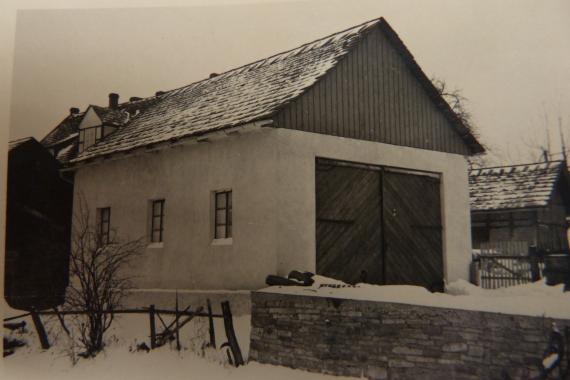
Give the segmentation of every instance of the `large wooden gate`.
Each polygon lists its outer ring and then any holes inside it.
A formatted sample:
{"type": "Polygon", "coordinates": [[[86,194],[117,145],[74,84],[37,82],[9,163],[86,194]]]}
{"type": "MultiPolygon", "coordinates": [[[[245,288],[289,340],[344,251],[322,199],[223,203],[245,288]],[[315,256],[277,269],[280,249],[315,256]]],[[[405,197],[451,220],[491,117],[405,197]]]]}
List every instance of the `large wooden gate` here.
{"type": "Polygon", "coordinates": [[[316,221],[317,273],[350,283],[363,282],[378,284],[410,284],[423,286],[436,290],[443,280],[442,236],[439,179],[437,175],[321,159],[316,160],[316,221]]]}
{"type": "Polygon", "coordinates": [[[443,268],[440,181],[438,176],[385,169],[383,173],[383,198],[385,265],[385,280],[387,284],[406,284],[424,286],[430,289],[443,290],[443,268]]]}
{"type": "Polygon", "coordinates": [[[364,279],[370,283],[382,284],[383,280],[381,235],[380,172],[361,167],[343,166],[327,161],[318,160],[316,168],[316,205],[317,209],[316,230],[317,254],[317,272],[326,276],[342,280],[349,283],[356,283],[364,279]]]}

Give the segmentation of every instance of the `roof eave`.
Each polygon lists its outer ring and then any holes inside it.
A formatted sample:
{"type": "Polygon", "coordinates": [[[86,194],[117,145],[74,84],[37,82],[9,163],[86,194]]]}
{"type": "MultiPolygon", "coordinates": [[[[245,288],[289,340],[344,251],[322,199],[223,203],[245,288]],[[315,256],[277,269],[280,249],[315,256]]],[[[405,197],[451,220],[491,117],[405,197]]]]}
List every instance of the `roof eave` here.
{"type": "Polygon", "coordinates": [[[209,142],[218,138],[250,131],[272,126],[274,125],[273,119],[260,119],[245,123],[240,125],[223,128],[213,131],[209,131],[205,133],[193,134],[147,144],[121,151],[117,151],[102,155],[82,159],[79,157],[69,161],[68,167],[63,171],[74,171],[82,167],[99,163],[104,161],[108,161],[123,158],[134,155],[138,153],[147,153],[165,149],[165,148],[183,145],[191,145],[195,143],[200,143],[209,142]]]}

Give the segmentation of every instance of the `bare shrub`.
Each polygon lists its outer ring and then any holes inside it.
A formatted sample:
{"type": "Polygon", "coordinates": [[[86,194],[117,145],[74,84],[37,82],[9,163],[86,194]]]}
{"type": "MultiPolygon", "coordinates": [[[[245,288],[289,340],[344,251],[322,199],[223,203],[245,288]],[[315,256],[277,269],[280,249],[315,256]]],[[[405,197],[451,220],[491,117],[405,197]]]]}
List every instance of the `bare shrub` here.
{"type": "Polygon", "coordinates": [[[80,356],[89,357],[94,356],[103,349],[104,345],[103,337],[113,321],[114,317],[113,311],[120,307],[127,290],[130,286],[130,277],[124,272],[130,261],[140,255],[143,249],[143,239],[127,241],[121,241],[113,230],[105,239],[91,222],[89,210],[83,196],[78,203],[78,209],[74,216],[74,225],[70,258],[70,284],[66,293],[66,308],[84,312],[73,319],[72,323],[77,333],[77,338],[85,350],[80,356]]]}

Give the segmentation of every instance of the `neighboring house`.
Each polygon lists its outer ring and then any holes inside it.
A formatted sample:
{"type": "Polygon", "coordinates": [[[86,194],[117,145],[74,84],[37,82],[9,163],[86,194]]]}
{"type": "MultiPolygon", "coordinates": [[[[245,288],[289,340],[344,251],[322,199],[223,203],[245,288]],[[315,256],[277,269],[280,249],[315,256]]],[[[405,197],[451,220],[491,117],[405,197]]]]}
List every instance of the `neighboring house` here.
{"type": "Polygon", "coordinates": [[[567,218],[570,212],[570,183],[565,160],[529,164],[477,169],[471,170],[469,176],[471,204],[473,249],[485,248],[499,250],[507,254],[526,254],[529,246],[536,246],[540,251],[553,252],[568,251],[567,218]]]}
{"type": "Polygon", "coordinates": [[[132,115],[136,115],[154,102],[154,98],[144,99],[137,97],[131,97],[129,102],[118,104],[119,98],[118,94],[111,93],[109,96],[109,107],[103,107],[91,105],[83,112],[74,107],[70,108],[69,115],[63,120],[41,140],[41,144],[63,165],[65,166],[82,151],[86,148],[86,144],[97,142],[103,137],[109,134],[117,128],[127,122],[132,115]],[[101,128],[96,128],[96,126],[104,126],[101,128]]]}
{"type": "Polygon", "coordinates": [[[131,268],[138,291],[157,292],[178,289],[254,289],[263,287],[267,274],[285,275],[291,270],[306,270],[351,282],[362,281],[381,284],[415,284],[441,290],[443,280],[467,279],[471,257],[468,184],[466,156],[484,151],[480,144],[444,101],[385,19],[377,19],[276,55],[140,101],[143,107],[132,106],[127,116],[115,111],[127,106],[113,101],[106,110],[89,107],[79,127],[81,150],[68,169],[75,173],[75,208],[82,197],[93,211],[93,221],[101,231],[113,229],[126,240],[145,236],[148,243],[142,258],[131,268]]]}
{"type": "Polygon", "coordinates": [[[73,185],[60,177],[60,164],[34,137],[9,142],[7,205],[6,233],[5,280],[5,297],[9,305],[15,308],[27,310],[33,308],[42,309],[62,304],[68,280],[68,262],[70,239],[73,185]]]}
{"type": "Polygon", "coordinates": [[[40,142],[60,163],[64,165],[71,159],[77,156],[78,127],[85,113],[80,111],[78,108],[72,107],[70,111],[69,115],[62,120],[56,127],[43,138],[40,142]]]}

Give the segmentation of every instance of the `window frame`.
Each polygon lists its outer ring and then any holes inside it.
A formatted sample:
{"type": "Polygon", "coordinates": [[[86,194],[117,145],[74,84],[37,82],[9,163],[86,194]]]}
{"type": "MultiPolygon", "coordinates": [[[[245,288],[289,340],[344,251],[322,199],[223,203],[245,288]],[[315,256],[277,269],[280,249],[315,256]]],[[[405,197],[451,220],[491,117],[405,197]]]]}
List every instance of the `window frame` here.
{"type": "Polygon", "coordinates": [[[161,199],[155,199],[150,201],[150,208],[151,206],[150,215],[150,240],[149,238],[151,244],[164,242],[164,229],[165,207],[165,198],[161,199]],[[155,205],[160,205],[159,213],[155,213],[155,205]],[[155,232],[158,232],[158,240],[155,240],[155,232]],[[155,225],[155,218],[158,218],[158,226],[155,225]]]}
{"type": "Polygon", "coordinates": [[[102,207],[97,209],[97,228],[98,238],[101,245],[106,245],[110,244],[110,231],[111,211],[111,207],[102,207]]]}
{"type": "Polygon", "coordinates": [[[233,199],[232,189],[216,191],[214,193],[214,240],[228,239],[232,239],[233,235],[233,199]],[[218,202],[219,196],[222,196],[224,200],[224,207],[220,207],[219,200],[218,202]],[[218,232],[218,227],[224,227],[224,231],[223,236],[220,236],[218,232]],[[223,216],[221,221],[218,217],[218,212],[223,210],[223,216]]]}
{"type": "Polygon", "coordinates": [[[104,135],[104,127],[105,126],[101,125],[100,126],[96,126],[87,128],[84,128],[79,130],[78,146],[78,153],[82,152],[86,149],[96,144],[103,139],[104,135]],[[86,131],[91,130],[95,128],[94,134],[95,138],[93,144],[89,145],[85,148],[85,142],[86,144],[85,137],[86,131]],[[99,137],[97,136],[99,131],[99,137]]]}

